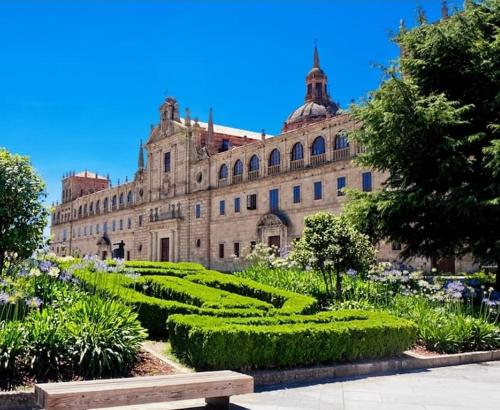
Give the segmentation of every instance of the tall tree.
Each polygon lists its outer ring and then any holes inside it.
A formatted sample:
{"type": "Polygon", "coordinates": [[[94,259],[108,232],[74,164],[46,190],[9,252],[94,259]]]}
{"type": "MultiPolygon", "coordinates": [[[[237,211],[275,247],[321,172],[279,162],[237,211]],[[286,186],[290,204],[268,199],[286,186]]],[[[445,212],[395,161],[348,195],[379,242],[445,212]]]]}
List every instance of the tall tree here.
{"type": "MultiPolygon", "coordinates": [[[[387,71],[387,76],[380,86],[363,104],[353,107],[353,116],[363,124],[351,137],[367,148],[366,153],[359,157],[360,163],[383,172],[387,172],[389,176],[382,190],[369,194],[356,195],[348,208],[351,215],[363,219],[358,224],[378,238],[388,238],[403,244],[403,256],[448,257],[462,256],[471,253],[480,263],[500,265],[500,120],[500,0],[486,0],[482,2],[467,1],[463,10],[432,25],[422,21],[419,26],[411,30],[401,30],[395,39],[402,51],[399,63],[387,71]]],[[[496,281],[500,286],[500,273],[496,281]]]]}
{"type": "Polygon", "coordinates": [[[0,148],[0,273],[2,275],[6,260],[11,264],[19,260],[30,256],[42,242],[44,229],[48,213],[41,201],[45,194],[45,184],[32,167],[28,158],[10,153],[5,149],[0,148]]]}

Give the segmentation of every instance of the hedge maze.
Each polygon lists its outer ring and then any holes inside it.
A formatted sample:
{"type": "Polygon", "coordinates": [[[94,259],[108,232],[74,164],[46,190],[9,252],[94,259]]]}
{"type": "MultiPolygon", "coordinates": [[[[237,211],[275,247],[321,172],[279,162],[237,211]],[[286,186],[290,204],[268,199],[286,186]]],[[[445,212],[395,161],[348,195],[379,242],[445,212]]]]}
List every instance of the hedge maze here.
{"type": "Polygon", "coordinates": [[[314,298],[263,285],[254,281],[206,269],[201,265],[194,263],[147,262],[132,261],[124,263],[128,273],[105,272],[94,272],[87,269],[78,269],[73,272],[88,288],[106,297],[115,297],[136,307],[141,322],[151,336],[169,337],[174,353],[186,363],[198,369],[244,369],[304,365],[388,356],[400,353],[415,343],[416,328],[414,324],[382,312],[349,311],[317,312],[317,304],[314,298]]]}

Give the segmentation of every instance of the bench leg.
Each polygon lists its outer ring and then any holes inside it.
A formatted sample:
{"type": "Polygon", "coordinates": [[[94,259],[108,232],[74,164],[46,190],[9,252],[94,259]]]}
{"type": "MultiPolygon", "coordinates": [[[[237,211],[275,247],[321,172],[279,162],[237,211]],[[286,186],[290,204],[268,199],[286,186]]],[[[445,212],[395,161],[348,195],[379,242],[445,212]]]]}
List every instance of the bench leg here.
{"type": "Polygon", "coordinates": [[[224,397],[220,397],[206,398],[205,400],[208,407],[208,408],[213,409],[228,410],[229,408],[230,400],[229,396],[222,396],[224,397]]]}

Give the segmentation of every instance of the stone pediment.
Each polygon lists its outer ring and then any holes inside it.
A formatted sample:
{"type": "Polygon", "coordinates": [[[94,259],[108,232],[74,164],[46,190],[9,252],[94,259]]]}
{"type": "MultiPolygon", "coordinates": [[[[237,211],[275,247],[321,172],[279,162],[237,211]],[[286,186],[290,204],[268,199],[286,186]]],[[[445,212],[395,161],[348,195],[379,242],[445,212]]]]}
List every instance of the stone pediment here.
{"type": "Polygon", "coordinates": [[[257,224],[258,229],[259,228],[270,227],[281,227],[289,225],[287,220],[284,216],[272,213],[268,214],[262,216],[257,224]]]}

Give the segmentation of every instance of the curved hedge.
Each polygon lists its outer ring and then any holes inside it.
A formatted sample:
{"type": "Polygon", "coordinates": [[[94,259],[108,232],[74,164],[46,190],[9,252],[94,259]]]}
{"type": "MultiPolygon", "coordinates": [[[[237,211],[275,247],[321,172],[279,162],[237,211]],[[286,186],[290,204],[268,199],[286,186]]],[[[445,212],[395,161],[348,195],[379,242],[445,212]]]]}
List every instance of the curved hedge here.
{"type": "Polygon", "coordinates": [[[184,361],[198,369],[234,369],[267,368],[281,366],[293,366],[382,357],[399,354],[411,346],[416,340],[416,327],[412,322],[400,319],[383,312],[346,311],[320,313],[310,316],[282,316],[254,318],[232,318],[210,317],[198,315],[170,315],[167,324],[173,352],[184,361]]]}
{"type": "Polygon", "coordinates": [[[141,274],[137,278],[121,273],[94,272],[84,269],[78,269],[73,272],[87,287],[111,297],[116,297],[125,302],[136,306],[141,324],[148,329],[150,335],[159,336],[166,335],[166,321],[169,315],[180,313],[227,317],[240,316],[244,317],[283,314],[298,314],[314,312],[316,302],[314,298],[278,289],[252,281],[213,271],[199,269],[200,265],[193,263],[176,264],[165,262],[134,262],[125,262],[125,267],[141,274]]]}

